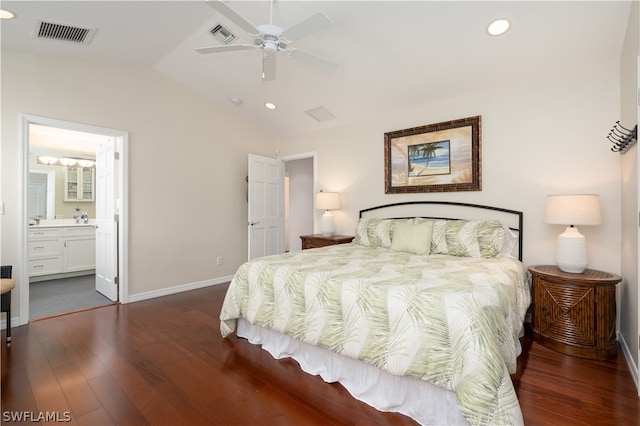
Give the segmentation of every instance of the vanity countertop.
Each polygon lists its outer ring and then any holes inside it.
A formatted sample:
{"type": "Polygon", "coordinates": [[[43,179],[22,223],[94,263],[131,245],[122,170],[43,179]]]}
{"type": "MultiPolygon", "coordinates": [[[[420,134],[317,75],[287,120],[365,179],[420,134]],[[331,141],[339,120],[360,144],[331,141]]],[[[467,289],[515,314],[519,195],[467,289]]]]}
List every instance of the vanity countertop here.
{"type": "Polygon", "coordinates": [[[45,228],[68,227],[91,227],[95,225],[95,219],[90,219],[87,224],[81,221],[77,224],[74,219],[59,219],[57,220],[41,220],[39,224],[29,225],[29,229],[38,228],[45,228]]]}

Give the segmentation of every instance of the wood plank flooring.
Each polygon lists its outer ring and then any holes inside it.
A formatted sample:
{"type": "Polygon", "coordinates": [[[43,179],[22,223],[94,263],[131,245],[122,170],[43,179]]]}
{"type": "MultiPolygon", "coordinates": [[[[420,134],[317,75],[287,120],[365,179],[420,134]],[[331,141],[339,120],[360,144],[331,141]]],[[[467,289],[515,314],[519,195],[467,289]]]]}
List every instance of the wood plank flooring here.
{"type": "MultiPolygon", "coordinates": [[[[221,285],[131,304],[110,306],[39,321],[13,329],[11,348],[5,348],[3,331],[1,350],[1,407],[3,424],[19,424],[9,416],[31,416],[26,423],[53,423],[57,420],[68,420],[69,424],[110,425],[413,425],[413,421],[399,414],[382,413],[354,399],[339,384],[326,384],[318,377],[303,373],[293,360],[276,360],[260,348],[235,337],[221,339],[218,316],[227,285],[221,285]]],[[[612,361],[598,362],[569,357],[544,348],[525,337],[525,352],[519,360],[519,370],[513,379],[527,425],[639,425],[640,403],[634,383],[622,355],[612,361]]]]}

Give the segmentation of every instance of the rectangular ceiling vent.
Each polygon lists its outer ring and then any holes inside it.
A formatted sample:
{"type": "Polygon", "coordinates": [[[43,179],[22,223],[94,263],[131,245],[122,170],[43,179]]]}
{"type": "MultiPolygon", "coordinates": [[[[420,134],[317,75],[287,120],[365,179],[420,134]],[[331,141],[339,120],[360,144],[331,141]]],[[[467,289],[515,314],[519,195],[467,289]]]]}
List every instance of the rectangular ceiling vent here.
{"type": "Polygon", "coordinates": [[[93,37],[97,29],[88,27],[84,27],[41,20],[37,20],[33,36],[39,39],[44,39],[64,41],[83,44],[88,44],[93,37]]]}
{"type": "Polygon", "coordinates": [[[231,31],[220,24],[216,24],[209,32],[223,44],[228,44],[237,37],[231,32],[231,31]]]}
{"type": "Polygon", "coordinates": [[[328,121],[337,118],[336,116],[324,107],[320,105],[320,107],[315,108],[305,111],[308,115],[312,117],[319,122],[328,121]]]}

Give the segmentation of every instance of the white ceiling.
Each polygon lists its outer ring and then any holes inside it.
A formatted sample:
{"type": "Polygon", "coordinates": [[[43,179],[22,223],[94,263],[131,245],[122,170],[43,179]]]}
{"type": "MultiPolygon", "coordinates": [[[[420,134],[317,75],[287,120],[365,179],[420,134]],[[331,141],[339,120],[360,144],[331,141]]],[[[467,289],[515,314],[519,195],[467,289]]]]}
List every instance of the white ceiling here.
{"type": "MultiPolygon", "coordinates": [[[[334,23],[330,28],[297,41],[294,46],[338,63],[336,71],[324,71],[312,68],[285,55],[278,56],[277,79],[268,83],[261,80],[261,52],[256,50],[203,55],[194,52],[194,48],[221,44],[207,32],[217,23],[222,23],[239,37],[233,43],[252,43],[247,34],[202,1],[22,1],[2,1],[2,8],[11,10],[18,17],[1,23],[2,49],[74,58],[133,63],[151,67],[208,97],[215,103],[280,136],[289,136],[342,124],[455,95],[505,84],[526,84],[529,80],[564,72],[575,72],[598,63],[619,60],[630,7],[629,2],[607,1],[533,1],[462,2],[458,1],[275,1],[272,22],[285,29],[318,12],[324,12],[334,23]],[[37,19],[98,28],[89,45],[36,39],[32,35],[37,19]],[[512,21],[512,29],[502,37],[490,37],[485,31],[490,20],[504,16],[512,21]],[[322,105],[338,118],[319,123],[303,112],[322,105]],[[264,108],[266,100],[275,103],[279,108],[272,112],[264,108]],[[242,104],[237,106],[229,102],[232,97],[242,99],[242,104]]],[[[269,21],[269,2],[229,1],[228,5],[256,26],[269,21]]]]}

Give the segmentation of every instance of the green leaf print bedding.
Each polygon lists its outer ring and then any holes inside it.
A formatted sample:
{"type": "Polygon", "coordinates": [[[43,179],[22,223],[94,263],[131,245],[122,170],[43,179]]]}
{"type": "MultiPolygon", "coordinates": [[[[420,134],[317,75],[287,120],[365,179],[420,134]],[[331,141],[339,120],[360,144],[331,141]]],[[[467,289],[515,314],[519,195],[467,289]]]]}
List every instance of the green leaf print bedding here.
{"type": "Polygon", "coordinates": [[[461,257],[446,255],[420,255],[352,244],[344,244],[260,258],[243,264],[233,277],[220,314],[222,335],[226,337],[235,330],[236,320],[241,317],[256,325],[285,333],[298,340],[327,348],[337,353],[367,362],[391,373],[425,380],[455,392],[459,409],[471,424],[522,424],[522,418],[517,398],[509,374],[515,372],[520,346],[518,337],[530,299],[526,269],[520,261],[509,257],[493,258],[461,257]]]}

